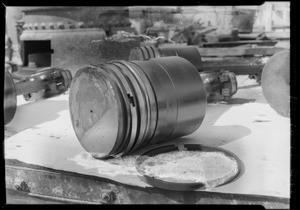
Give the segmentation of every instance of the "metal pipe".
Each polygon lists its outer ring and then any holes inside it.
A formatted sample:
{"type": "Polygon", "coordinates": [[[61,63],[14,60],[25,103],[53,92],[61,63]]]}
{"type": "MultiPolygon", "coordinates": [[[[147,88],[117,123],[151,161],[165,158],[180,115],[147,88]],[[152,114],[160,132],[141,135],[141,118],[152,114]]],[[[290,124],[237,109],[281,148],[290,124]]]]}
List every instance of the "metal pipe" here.
{"type": "Polygon", "coordinates": [[[118,60],[97,66],[87,66],[79,70],[72,81],[69,97],[70,113],[73,126],[78,139],[83,147],[96,158],[105,158],[109,156],[118,156],[128,154],[146,145],[167,141],[182,136],[190,134],[199,128],[204,118],[206,110],[206,94],[203,82],[195,67],[190,62],[183,58],[177,57],[168,57],[164,58],[157,58],[145,61],[122,61],[118,60]]]}

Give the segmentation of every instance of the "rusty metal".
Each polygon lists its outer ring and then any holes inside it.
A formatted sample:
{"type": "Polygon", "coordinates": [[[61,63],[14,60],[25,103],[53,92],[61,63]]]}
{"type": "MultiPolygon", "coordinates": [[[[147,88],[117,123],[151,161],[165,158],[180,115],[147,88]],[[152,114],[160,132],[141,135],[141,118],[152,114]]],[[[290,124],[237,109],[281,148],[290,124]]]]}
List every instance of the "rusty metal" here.
{"type": "Polygon", "coordinates": [[[79,70],[74,77],[71,85],[69,99],[72,124],[78,139],[84,148],[96,158],[104,158],[111,156],[126,155],[148,144],[152,144],[162,142],[192,133],[199,127],[204,118],[206,107],[206,94],[203,82],[195,67],[188,61],[179,57],[166,57],[153,59],[146,61],[122,61],[118,60],[97,66],[87,66],[79,70]]]}
{"type": "MultiPolygon", "coordinates": [[[[102,203],[107,203],[111,192],[117,195],[113,204],[185,204],[189,203],[198,204],[240,204],[251,205],[256,204],[261,205],[268,209],[273,208],[285,209],[289,207],[290,199],[277,197],[265,196],[220,193],[216,192],[196,191],[187,192],[181,191],[174,191],[161,189],[150,186],[146,188],[138,187],[115,182],[111,180],[98,177],[64,171],[55,170],[27,164],[8,159],[5,163],[5,175],[7,194],[7,202],[14,201],[11,195],[10,191],[15,188],[15,184],[22,180],[26,182],[30,192],[21,202],[26,203],[30,200],[34,200],[31,196],[50,199],[54,202],[60,203],[64,200],[75,204],[79,202],[83,204],[102,203]]],[[[38,201],[42,203],[43,199],[38,201]]],[[[17,199],[20,202],[20,198],[17,199]]]]}
{"type": "Polygon", "coordinates": [[[58,95],[67,91],[70,85],[72,78],[70,71],[53,68],[45,68],[47,69],[42,69],[35,73],[29,76],[22,77],[18,77],[19,81],[15,83],[13,80],[13,78],[9,72],[5,72],[5,77],[4,100],[4,111],[5,125],[9,123],[13,118],[16,111],[17,105],[17,95],[23,95],[26,101],[30,101],[39,100],[39,99],[52,97],[58,95]]]}
{"type": "Polygon", "coordinates": [[[266,100],[273,109],[280,115],[284,117],[290,117],[290,52],[291,51],[288,50],[277,53],[271,57],[265,65],[263,69],[261,79],[261,83],[263,94],[266,100]]]}

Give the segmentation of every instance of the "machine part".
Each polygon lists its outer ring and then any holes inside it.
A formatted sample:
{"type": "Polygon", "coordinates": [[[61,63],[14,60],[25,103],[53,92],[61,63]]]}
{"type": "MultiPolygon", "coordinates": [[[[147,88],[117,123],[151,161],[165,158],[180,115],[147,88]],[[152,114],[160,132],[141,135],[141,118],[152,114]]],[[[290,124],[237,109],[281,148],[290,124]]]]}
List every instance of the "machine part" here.
{"type": "Polygon", "coordinates": [[[284,117],[290,117],[290,52],[291,51],[287,50],[274,54],[265,65],[263,69],[261,79],[261,83],[263,94],[266,100],[273,109],[280,115],[284,117]]]}
{"type": "Polygon", "coordinates": [[[146,145],[163,142],[178,137],[190,134],[196,130],[201,124],[204,118],[206,110],[206,94],[203,82],[195,67],[190,62],[183,58],[173,57],[157,58],[146,61],[126,61],[116,60],[97,66],[87,66],[80,69],[75,75],[71,85],[69,97],[70,113],[73,126],[78,139],[83,147],[96,158],[105,158],[111,156],[126,155],[146,145]]]}
{"type": "Polygon", "coordinates": [[[36,73],[22,78],[16,83],[14,83],[13,78],[9,72],[5,71],[5,79],[4,102],[4,111],[5,125],[9,123],[13,118],[16,111],[17,103],[17,95],[23,95],[26,101],[35,101],[41,99],[52,97],[58,95],[67,91],[70,86],[72,78],[70,71],[53,68],[45,68],[47,69],[42,69],[36,73]]]}
{"type": "MultiPolygon", "coordinates": [[[[164,189],[179,191],[193,191],[199,189],[205,190],[203,189],[213,188],[230,182],[237,178],[241,170],[241,162],[236,155],[226,150],[219,148],[209,147],[197,144],[185,144],[181,145],[166,145],[152,149],[143,153],[142,155],[137,158],[135,166],[138,172],[144,176],[139,176],[141,180],[153,186],[164,189]],[[184,157],[184,152],[189,153],[190,150],[197,158],[199,160],[203,159],[204,153],[211,154],[212,158],[216,158],[221,155],[224,156],[214,164],[215,169],[204,166],[205,162],[201,164],[197,165],[199,173],[194,174],[198,179],[199,175],[201,179],[196,181],[190,180],[194,176],[188,176],[189,172],[197,170],[196,168],[190,168],[192,164],[179,165],[179,157],[187,159],[189,156],[184,157]],[[152,169],[157,166],[158,167],[170,163],[173,159],[167,161],[168,157],[164,160],[163,156],[169,156],[172,154],[176,153],[176,164],[174,161],[174,165],[179,167],[172,167],[170,174],[164,174],[162,178],[154,177],[146,173],[145,164],[150,158],[154,160],[148,162],[148,166],[152,169]],[[221,162],[227,165],[232,164],[231,170],[226,172],[223,176],[215,177],[205,176],[201,177],[201,173],[206,174],[205,167],[213,174],[218,173],[224,173],[217,164],[221,162]],[[184,179],[180,179],[178,172],[176,172],[177,168],[181,171],[185,169],[184,174],[184,179]],[[160,155],[162,159],[158,159],[157,163],[154,159],[156,155],[160,155]],[[176,176],[176,179],[171,175],[176,176]]],[[[212,162],[205,164],[213,164],[212,162]]]]}
{"type": "Polygon", "coordinates": [[[200,75],[205,86],[205,89],[207,94],[207,98],[208,102],[218,101],[222,100],[225,101],[229,101],[232,96],[237,92],[237,86],[238,88],[236,77],[234,73],[228,71],[222,70],[214,70],[216,71],[205,72],[201,72],[200,75]]]}
{"type": "Polygon", "coordinates": [[[154,58],[164,57],[175,56],[181,57],[186,59],[192,63],[200,73],[201,78],[205,85],[205,89],[208,97],[208,101],[223,100],[228,101],[237,91],[237,83],[235,74],[231,72],[222,70],[222,68],[215,68],[209,71],[203,71],[203,67],[200,54],[196,47],[189,46],[187,47],[161,47],[157,48],[152,46],[145,46],[143,47],[138,47],[131,50],[129,57],[130,60],[148,60],[154,58]]]}
{"type": "Polygon", "coordinates": [[[11,75],[8,71],[5,71],[5,75],[4,92],[4,123],[5,125],[9,123],[13,118],[15,114],[17,106],[17,100],[16,96],[17,96],[15,88],[15,83],[14,85],[13,79],[11,75]]]}
{"type": "Polygon", "coordinates": [[[200,54],[196,47],[188,46],[178,47],[177,45],[176,47],[172,46],[162,46],[157,48],[152,46],[143,46],[145,47],[140,47],[132,49],[129,56],[129,60],[147,60],[152,58],[165,57],[174,56],[178,56],[186,59],[194,65],[198,71],[201,71],[202,67],[202,63],[200,54]]]}
{"type": "Polygon", "coordinates": [[[63,70],[55,68],[51,68],[41,69],[36,73],[25,78],[20,82],[16,84],[17,93],[20,95],[24,95],[25,100],[30,101],[35,101],[51,97],[58,95],[67,91],[70,86],[72,78],[71,72],[67,70],[63,70]]]}

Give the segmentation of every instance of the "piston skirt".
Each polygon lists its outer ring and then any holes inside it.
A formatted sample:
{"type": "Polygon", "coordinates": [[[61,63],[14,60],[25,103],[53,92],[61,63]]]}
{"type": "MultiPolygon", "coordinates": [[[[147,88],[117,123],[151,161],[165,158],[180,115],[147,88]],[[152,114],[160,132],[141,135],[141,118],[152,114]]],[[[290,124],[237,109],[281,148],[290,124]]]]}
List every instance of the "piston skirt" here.
{"type": "Polygon", "coordinates": [[[73,126],[78,139],[84,148],[96,158],[105,158],[109,156],[114,156],[125,155],[149,144],[159,143],[182,136],[190,134],[199,128],[204,118],[206,110],[206,94],[203,82],[197,70],[190,62],[183,58],[174,57],[157,58],[146,61],[122,61],[118,60],[96,66],[87,66],[80,69],[75,75],[71,85],[69,98],[70,112],[73,126]]]}

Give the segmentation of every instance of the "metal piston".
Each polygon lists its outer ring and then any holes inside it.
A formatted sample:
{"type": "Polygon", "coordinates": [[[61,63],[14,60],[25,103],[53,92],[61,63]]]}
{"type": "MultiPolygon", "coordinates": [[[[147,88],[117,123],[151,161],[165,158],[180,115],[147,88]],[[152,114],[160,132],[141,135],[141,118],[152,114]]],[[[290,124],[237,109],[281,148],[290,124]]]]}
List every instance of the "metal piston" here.
{"type": "Polygon", "coordinates": [[[235,74],[226,70],[223,70],[223,68],[207,71],[203,67],[201,57],[197,48],[192,46],[164,46],[159,48],[151,46],[144,46],[142,47],[137,47],[131,50],[129,57],[129,60],[138,61],[151,59],[163,57],[176,56],[184,58],[190,62],[195,66],[201,77],[203,82],[204,82],[208,101],[212,101],[211,102],[220,100],[229,101],[232,96],[237,92],[237,82],[235,74]]]}
{"type": "Polygon", "coordinates": [[[69,97],[70,113],[74,130],[82,146],[96,158],[105,158],[109,156],[118,156],[128,154],[146,145],[164,142],[178,137],[190,134],[199,128],[204,118],[206,110],[206,94],[203,82],[195,67],[188,61],[183,58],[178,57],[155,58],[147,61],[125,61],[117,60],[97,66],[88,66],[84,67],[77,72],[72,82],[69,97]]]}
{"type": "Polygon", "coordinates": [[[202,71],[202,63],[200,54],[196,47],[190,46],[167,46],[157,47],[149,46],[145,46],[143,47],[139,47],[132,49],[129,56],[129,60],[150,60],[148,59],[163,57],[176,56],[184,58],[190,62],[195,66],[198,71],[202,71]]]}

